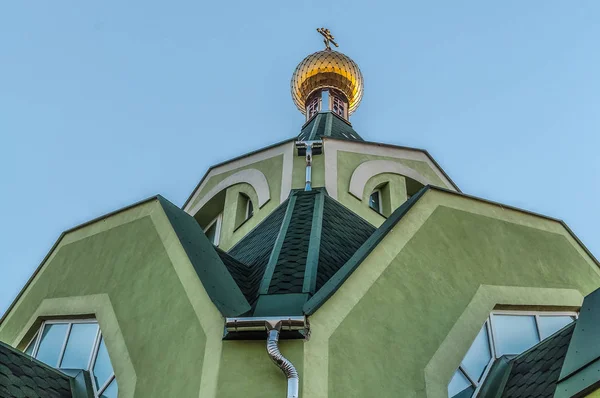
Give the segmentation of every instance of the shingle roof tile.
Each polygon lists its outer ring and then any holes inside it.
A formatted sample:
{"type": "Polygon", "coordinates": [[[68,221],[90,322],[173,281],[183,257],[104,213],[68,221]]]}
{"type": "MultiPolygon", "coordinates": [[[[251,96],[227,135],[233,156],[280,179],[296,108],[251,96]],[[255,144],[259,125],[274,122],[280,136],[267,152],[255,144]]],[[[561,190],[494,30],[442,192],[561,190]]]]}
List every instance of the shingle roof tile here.
{"type": "MultiPolygon", "coordinates": [[[[254,306],[258,298],[260,286],[279,234],[283,234],[281,248],[276,256],[272,275],[269,283],[268,294],[294,294],[306,292],[305,275],[309,261],[309,251],[314,252],[312,257],[316,259],[316,291],[334,275],[375,230],[374,227],[333,199],[329,198],[323,190],[293,191],[294,203],[284,202],[271,214],[227,253],[216,250],[250,304],[254,306]],[[314,248],[309,247],[313,238],[320,242],[314,248]],[[283,219],[289,218],[288,228],[282,228],[283,219]],[[323,200],[321,207],[315,207],[316,200],[323,200]],[[322,219],[322,223],[317,222],[316,216],[322,219]]],[[[309,293],[315,293],[312,288],[309,293]]]]}
{"type": "Polygon", "coordinates": [[[575,322],[540,343],[524,353],[511,360],[512,364],[512,368],[501,397],[506,398],[523,398],[527,397],[536,398],[553,397],[560,372],[568,347],[574,328],[575,322]]]}
{"type": "Polygon", "coordinates": [[[1,342],[0,343],[0,397],[17,397],[36,398],[40,397],[49,398],[72,398],[70,381],[69,377],[14,349],[1,342]]]}

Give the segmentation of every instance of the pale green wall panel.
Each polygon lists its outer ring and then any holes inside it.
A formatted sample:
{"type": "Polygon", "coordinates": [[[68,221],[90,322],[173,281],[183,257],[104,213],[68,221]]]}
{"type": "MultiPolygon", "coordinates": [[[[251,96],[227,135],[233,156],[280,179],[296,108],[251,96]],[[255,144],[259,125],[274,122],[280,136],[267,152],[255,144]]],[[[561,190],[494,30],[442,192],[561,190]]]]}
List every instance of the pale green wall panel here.
{"type": "Polygon", "coordinates": [[[225,203],[223,215],[223,221],[219,245],[220,248],[227,251],[261,221],[276,207],[275,204],[278,204],[278,200],[271,199],[262,209],[258,209],[258,198],[252,186],[245,183],[235,185],[226,189],[225,203]],[[240,212],[245,213],[245,206],[240,205],[240,193],[244,194],[249,197],[253,204],[254,214],[251,218],[239,225],[236,225],[238,214],[240,212]]]}
{"type": "MultiPolygon", "coordinates": [[[[440,206],[432,214],[339,325],[329,340],[329,397],[402,396],[425,396],[424,369],[482,284],[495,285],[576,289],[585,295],[600,285],[600,278],[570,242],[562,235],[463,211],[440,206]]],[[[461,359],[449,356],[444,362],[455,363],[461,359]]],[[[394,240],[384,240],[381,245],[394,245],[394,240]]],[[[483,318],[471,320],[479,326],[484,322],[483,318]]]]}
{"type": "MultiPolygon", "coordinates": [[[[109,295],[137,377],[135,397],[198,397],[201,370],[203,365],[206,337],[150,216],[146,216],[62,246],[48,262],[2,326],[0,340],[12,343],[44,299],[91,295],[105,293],[109,295]]],[[[112,219],[129,217],[135,210],[115,215],[112,219]]],[[[131,375],[117,375],[117,379],[127,377],[131,375]]],[[[158,203],[154,202],[157,211],[161,211],[158,203]]]]}
{"type": "Polygon", "coordinates": [[[192,208],[197,204],[204,194],[208,192],[220,182],[229,176],[242,170],[251,169],[256,169],[263,173],[269,185],[269,189],[271,200],[278,203],[281,189],[281,185],[283,165],[283,155],[279,155],[266,159],[219,174],[209,178],[197,197],[188,207],[192,208]]]}
{"type": "MultiPolygon", "coordinates": [[[[448,188],[442,181],[426,162],[412,160],[381,156],[363,154],[352,152],[338,151],[337,156],[338,167],[337,188],[338,201],[377,227],[386,220],[368,208],[368,204],[360,201],[349,193],[349,189],[351,177],[355,169],[362,163],[373,160],[389,160],[397,162],[413,169],[423,176],[430,180],[435,185],[448,188]]],[[[391,201],[398,204],[405,196],[405,192],[402,198],[394,196],[391,201]]],[[[392,193],[396,192],[395,188],[392,193]]]]}
{"type": "MultiPolygon", "coordinates": [[[[292,189],[304,189],[306,180],[306,160],[304,156],[298,156],[295,151],[293,162],[292,189]]],[[[314,155],[313,157],[311,173],[312,187],[315,188],[325,186],[325,167],[324,154],[314,155]]]]}
{"type": "Polygon", "coordinates": [[[283,162],[283,155],[278,155],[271,158],[256,162],[246,166],[217,175],[209,179],[200,194],[190,207],[193,207],[202,197],[202,195],[208,192],[220,182],[229,176],[241,170],[254,168],[262,172],[265,176],[269,185],[270,200],[261,208],[258,207],[258,198],[253,188],[248,184],[237,184],[226,189],[225,199],[221,203],[224,215],[223,226],[221,233],[219,247],[227,251],[253,228],[272,212],[280,203],[283,162]],[[254,216],[245,223],[237,231],[235,228],[235,216],[237,209],[237,198],[236,193],[243,192],[254,200],[254,216]]]}
{"type": "MultiPolygon", "coordinates": [[[[287,388],[287,380],[284,374],[271,360],[267,353],[265,341],[223,341],[217,396],[221,398],[236,398],[240,397],[251,398],[281,398],[286,396],[287,388]]],[[[279,342],[280,350],[284,356],[292,362],[298,371],[300,379],[300,393],[302,397],[303,363],[303,340],[288,340],[279,342]]]]}
{"type": "Polygon", "coordinates": [[[407,199],[406,182],[405,177],[397,174],[387,173],[383,173],[375,176],[368,180],[363,193],[362,202],[358,202],[365,212],[367,210],[374,211],[369,208],[369,198],[374,189],[375,189],[382,184],[386,184],[382,189],[382,212],[385,217],[389,217],[391,213],[403,204],[407,199]]]}

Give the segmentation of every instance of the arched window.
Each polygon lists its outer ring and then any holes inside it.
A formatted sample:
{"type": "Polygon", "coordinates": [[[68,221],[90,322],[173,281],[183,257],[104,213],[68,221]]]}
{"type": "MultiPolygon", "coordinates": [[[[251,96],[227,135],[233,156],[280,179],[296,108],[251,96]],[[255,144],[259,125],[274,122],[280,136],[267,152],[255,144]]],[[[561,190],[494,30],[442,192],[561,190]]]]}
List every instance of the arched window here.
{"type": "Polygon", "coordinates": [[[308,120],[318,113],[320,109],[321,98],[317,96],[315,96],[308,102],[306,115],[308,120]]]}
{"type": "Polygon", "coordinates": [[[245,194],[240,192],[238,195],[237,204],[237,208],[235,216],[235,229],[237,229],[254,215],[254,207],[252,201],[249,196],[245,194]]]}
{"type": "Polygon", "coordinates": [[[375,189],[371,194],[369,198],[369,207],[374,210],[380,214],[382,213],[382,194],[380,189],[375,189]]]}
{"type": "Polygon", "coordinates": [[[221,230],[223,214],[221,212],[204,228],[204,232],[206,236],[213,245],[217,246],[219,245],[221,230]]]}
{"type": "Polygon", "coordinates": [[[448,386],[448,396],[464,398],[475,396],[487,374],[494,360],[504,355],[517,355],[525,351],[574,321],[576,313],[525,312],[509,311],[494,311],[486,321],[453,376],[448,386]]]}
{"type": "Polygon", "coordinates": [[[25,353],[53,367],[60,369],[82,369],[90,372],[95,398],[116,398],[118,391],[117,383],[115,376],[101,331],[96,320],[90,319],[88,320],[59,320],[45,321],[27,347],[25,353]]]}

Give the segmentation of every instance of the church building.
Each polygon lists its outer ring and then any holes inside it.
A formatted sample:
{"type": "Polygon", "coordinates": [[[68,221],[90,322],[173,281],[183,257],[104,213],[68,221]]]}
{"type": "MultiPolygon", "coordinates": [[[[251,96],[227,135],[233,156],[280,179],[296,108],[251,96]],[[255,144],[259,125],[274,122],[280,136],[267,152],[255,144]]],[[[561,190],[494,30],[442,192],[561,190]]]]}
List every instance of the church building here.
{"type": "Polygon", "coordinates": [[[600,397],[600,326],[600,264],[563,221],[463,193],[426,150],[377,142],[377,131],[359,134],[350,123],[363,98],[364,80],[357,63],[334,48],[339,46],[329,30],[320,28],[326,47],[304,58],[291,75],[291,100],[306,118],[297,135],[264,148],[248,148],[248,153],[209,168],[181,208],[159,194],[63,232],[0,321],[0,397],[72,398],[341,398],[600,397]]]}

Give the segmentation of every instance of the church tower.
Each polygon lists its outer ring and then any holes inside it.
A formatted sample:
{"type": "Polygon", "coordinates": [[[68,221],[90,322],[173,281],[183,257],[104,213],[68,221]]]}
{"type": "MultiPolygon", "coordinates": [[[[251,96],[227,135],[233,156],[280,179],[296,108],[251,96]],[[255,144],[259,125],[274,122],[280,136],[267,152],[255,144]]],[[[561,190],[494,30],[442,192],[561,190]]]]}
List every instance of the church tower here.
{"type": "Polygon", "coordinates": [[[341,52],[330,30],[319,28],[326,48],[304,57],[291,76],[292,102],[307,117],[294,136],[261,149],[248,148],[248,153],[209,168],[181,208],[158,195],[63,232],[0,322],[0,397],[123,398],[171,397],[186,398],[313,398],[388,397],[437,398],[583,396],[600,386],[600,347],[599,341],[600,292],[589,294],[600,286],[600,269],[597,261],[562,221],[462,193],[426,150],[376,142],[377,131],[359,134],[350,123],[363,98],[364,80],[357,63],[341,52]]]}

